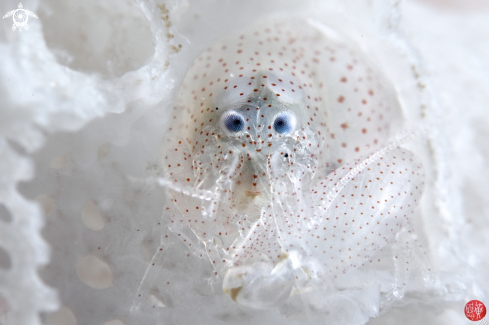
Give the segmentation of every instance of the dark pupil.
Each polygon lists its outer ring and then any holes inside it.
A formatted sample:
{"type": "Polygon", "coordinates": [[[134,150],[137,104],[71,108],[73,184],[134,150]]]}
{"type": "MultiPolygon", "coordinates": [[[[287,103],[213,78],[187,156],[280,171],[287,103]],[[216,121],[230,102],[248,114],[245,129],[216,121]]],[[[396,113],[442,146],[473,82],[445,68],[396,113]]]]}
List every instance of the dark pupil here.
{"type": "Polygon", "coordinates": [[[225,120],[225,125],[228,130],[234,132],[238,132],[242,130],[244,126],[244,121],[242,117],[237,115],[229,115],[225,120]]]}
{"type": "Polygon", "coordinates": [[[289,126],[287,119],[286,121],[286,117],[279,117],[275,120],[274,125],[274,129],[280,134],[286,133],[290,131],[290,124],[289,126]]]}

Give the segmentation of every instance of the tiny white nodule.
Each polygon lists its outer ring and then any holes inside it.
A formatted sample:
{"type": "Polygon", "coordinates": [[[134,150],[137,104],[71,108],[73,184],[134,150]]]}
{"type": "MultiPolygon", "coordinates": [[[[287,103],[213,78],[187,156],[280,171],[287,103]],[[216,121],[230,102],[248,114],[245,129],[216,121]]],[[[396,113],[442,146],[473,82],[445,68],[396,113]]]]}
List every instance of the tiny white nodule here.
{"type": "Polygon", "coordinates": [[[372,256],[395,238],[414,213],[422,193],[423,182],[420,163],[410,151],[390,144],[396,127],[401,119],[401,108],[391,84],[363,53],[347,42],[330,38],[304,20],[260,25],[216,44],[199,56],[189,70],[174,105],[173,122],[164,143],[163,161],[166,173],[164,183],[168,188],[168,203],[163,217],[169,221],[169,229],[198,257],[208,258],[223,283],[223,288],[236,302],[255,308],[268,308],[276,306],[286,300],[293,292],[327,285],[338,275],[372,262],[372,256]]]}

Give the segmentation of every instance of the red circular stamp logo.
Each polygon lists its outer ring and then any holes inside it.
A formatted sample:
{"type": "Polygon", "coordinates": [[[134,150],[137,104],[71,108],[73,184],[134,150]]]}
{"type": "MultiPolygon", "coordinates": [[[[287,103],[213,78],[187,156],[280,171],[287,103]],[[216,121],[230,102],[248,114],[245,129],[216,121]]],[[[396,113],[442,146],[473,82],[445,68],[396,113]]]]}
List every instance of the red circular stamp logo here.
{"type": "Polygon", "coordinates": [[[467,318],[472,321],[478,321],[482,319],[486,316],[486,309],[485,305],[481,302],[477,300],[473,300],[468,302],[465,306],[464,311],[467,318]]]}

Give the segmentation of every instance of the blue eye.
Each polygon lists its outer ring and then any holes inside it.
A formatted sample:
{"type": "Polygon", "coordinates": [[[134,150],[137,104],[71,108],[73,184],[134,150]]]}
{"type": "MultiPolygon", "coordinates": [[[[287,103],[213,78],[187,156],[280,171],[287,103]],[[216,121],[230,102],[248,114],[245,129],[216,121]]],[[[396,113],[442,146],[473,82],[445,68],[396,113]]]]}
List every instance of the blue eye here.
{"type": "Polygon", "coordinates": [[[278,115],[277,116],[274,121],[273,126],[276,132],[280,134],[286,134],[291,133],[295,129],[297,121],[295,115],[289,112],[283,112],[278,115]]]}
{"type": "Polygon", "coordinates": [[[231,132],[238,132],[242,131],[245,125],[245,121],[243,117],[239,114],[233,111],[231,111],[224,116],[223,117],[222,122],[226,129],[231,132]]]}

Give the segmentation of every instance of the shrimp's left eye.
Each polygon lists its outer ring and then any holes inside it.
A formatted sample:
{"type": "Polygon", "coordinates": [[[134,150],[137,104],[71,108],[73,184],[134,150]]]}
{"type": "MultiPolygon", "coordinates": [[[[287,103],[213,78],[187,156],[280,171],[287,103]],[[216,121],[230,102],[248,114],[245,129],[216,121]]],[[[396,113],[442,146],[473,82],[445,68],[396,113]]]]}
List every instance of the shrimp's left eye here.
{"type": "Polygon", "coordinates": [[[273,123],[273,127],[277,133],[285,135],[285,134],[289,134],[293,132],[295,130],[297,123],[297,119],[295,115],[293,113],[289,112],[281,112],[276,116],[274,121],[273,123]]]}
{"type": "Polygon", "coordinates": [[[232,110],[231,110],[227,112],[221,117],[221,124],[223,128],[227,131],[231,133],[236,133],[242,131],[245,125],[245,120],[243,116],[237,112],[232,110]]]}

